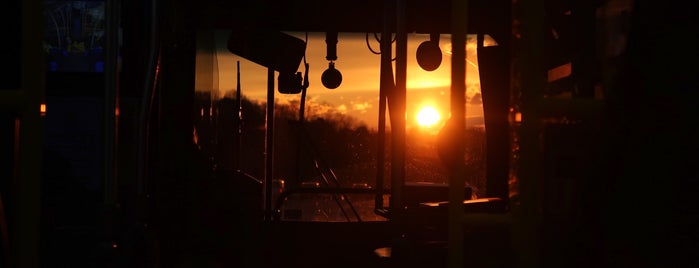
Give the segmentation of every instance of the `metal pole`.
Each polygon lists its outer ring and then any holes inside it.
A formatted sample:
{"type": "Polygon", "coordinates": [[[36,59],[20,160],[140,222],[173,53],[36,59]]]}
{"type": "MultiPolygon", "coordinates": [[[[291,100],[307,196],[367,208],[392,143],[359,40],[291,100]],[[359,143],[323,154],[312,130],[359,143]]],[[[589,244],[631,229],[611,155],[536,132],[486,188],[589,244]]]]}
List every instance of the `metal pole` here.
{"type": "Polygon", "coordinates": [[[117,135],[116,130],[117,117],[116,113],[118,108],[117,104],[118,100],[117,92],[118,88],[118,68],[117,64],[118,38],[119,10],[119,0],[106,0],[105,5],[106,27],[105,55],[104,94],[104,129],[105,133],[104,150],[104,201],[105,205],[113,205],[117,202],[117,190],[118,190],[116,177],[115,160],[117,135]]]}
{"type": "Polygon", "coordinates": [[[159,45],[159,14],[160,4],[158,0],[151,1],[151,12],[149,15],[149,43],[143,90],[144,93],[141,100],[138,122],[139,127],[138,154],[138,184],[137,191],[139,196],[147,195],[150,190],[148,186],[151,159],[150,154],[150,119],[152,112],[155,95],[156,86],[158,79],[161,55],[159,45]]]}
{"type": "Polygon", "coordinates": [[[237,123],[237,157],[236,170],[239,171],[241,170],[241,164],[243,153],[242,146],[243,142],[242,137],[243,127],[242,104],[241,94],[240,73],[240,61],[237,61],[237,85],[236,89],[237,111],[238,120],[237,123]]]}
{"type": "Polygon", "coordinates": [[[515,221],[513,233],[513,242],[517,251],[517,266],[522,267],[539,267],[543,264],[541,257],[541,211],[540,207],[542,203],[541,194],[541,163],[539,150],[540,110],[539,104],[543,96],[542,90],[545,85],[544,74],[542,42],[545,32],[544,21],[545,1],[538,0],[536,1],[524,1],[519,4],[518,11],[521,23],[521,39],[517,41],[517,47],[516,51],[518,59],[515,68],[521,70],[521,86],[520,91],[522,118],[519,139],[520,151],[518,168],[519,188],[519,205],[512,208],[513,217],[515,221]]]}
{"type": "Polygon", "coordinates": [[[385,137],[386,115],[386,110],[387,92],[393,91],[394,83],[392,63],[391,59],[392,55],[391,38],[391,33],[390,28],[391,22],[390,18],[391,10],[390,4],[393,1],[387,0],[384,3],[384,17],[381,41],[380,82],[379,106],[378,129],[377,167],[376,184],[375,209],[384,209],[383,196],[384,192],[385,162],[385,137]]]}
{"type": "Polygon", "coordinates": [[[11,28],[16,26],[21,32],[21,46],[21,64],[14,68],[20,68],[21,81],[20,88],[15,94],[1,94],[5,90],[0,90],[0,102],[4,108],[14,106],[6,104],[5,99],[14,99],[8,103],[17,103],[16,109],[10,111],[16,113],[14,131],[14,155],[13,178],[11,190],[13,198],[3,197],[13,201],[8,206],[10,215],[8,223],[11,235],[9,248],[2,253],[11,252],[3,257],[9,258],[10,267],[40,267],[40,246],[41,230],[40,226],[41,214],[41,191],[43,156],[43,123],[40,111],[40,105],[45,101],[44,60],[40,53],[43,29],[42,13],[44,8],[41,1],[20,1],[16,4],[21,6],[21,14],[9,18],[20,18],[16,25],[7,25],[11,28]],[[9,98],[5,96],[14,96],[9,98]]]}
{"type": "Polygon", "coordinates": [[[302,89],[300,103],[299,120],[302,125],[305,121],[305,104],[307,89],[307,87],[303,87],[302,89]]]}
{"type": "Polygon", "coordinates": [[[265,153],[265,162],[264,185],[264,191],[263,195],[264,199],[264,219],[268,222],[272,220],[272,181],[274,177],[273,171],[274,171],[274,128],[274,92],[275,94],[274,85],[274,71],[272,68],[268,68],[267,108],[266,119],[266,130],[265,153]]]}
{"type": "MultiPolygon", "coordinates": [[[[465,120],[466,112],[465,103],[466,81],[466,49],[468,2],[467,0],[452,0],[451,7],[451,36],[452,40],[451,89],[450,101],[451,117],[454,132],[450,144],[457,153],[459,163],[463,163],[464,148],[465,120]]],[[[465,172],[463,164],[458,164],[450,171],[449,178],[449,217],[448,222],[449,234],[448,243],[449,247],[448,256],[448,263],[451,268],[464,267],[464,253],[463,228],[462,217],[464,213],[463,205],[465,180],[465,172]]]]}
{"type": "Polygon", "coordinates": [[[391,180],[392,188],[391,195],[392,201],[390,205],[393,217],[402,210],[403,202],[402,198],[405,178],[405,131],[406,120],[405,116],[406,106],[407,55],[407,41],[405,0],[398,0],[396,14],[397,19],[396,54],[396,79],[395,86],[388,100],[391,124],[391,145],[392,155],[391,162],[391,180]]]}

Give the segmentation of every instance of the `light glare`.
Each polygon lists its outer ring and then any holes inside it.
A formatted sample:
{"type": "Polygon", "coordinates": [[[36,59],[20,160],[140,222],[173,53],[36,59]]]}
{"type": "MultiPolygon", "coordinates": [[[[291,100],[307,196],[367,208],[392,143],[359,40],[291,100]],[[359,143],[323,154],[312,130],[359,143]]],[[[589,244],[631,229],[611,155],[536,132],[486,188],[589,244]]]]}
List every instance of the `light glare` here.
{"type": "Polygon", "coordinates": [[[441,118],[439,114],[436,109],[430,106],[426,106],[421,109],[418,113],[416,118],[419,125],[424,127],[429,128],[438,123],[441,118]]]}

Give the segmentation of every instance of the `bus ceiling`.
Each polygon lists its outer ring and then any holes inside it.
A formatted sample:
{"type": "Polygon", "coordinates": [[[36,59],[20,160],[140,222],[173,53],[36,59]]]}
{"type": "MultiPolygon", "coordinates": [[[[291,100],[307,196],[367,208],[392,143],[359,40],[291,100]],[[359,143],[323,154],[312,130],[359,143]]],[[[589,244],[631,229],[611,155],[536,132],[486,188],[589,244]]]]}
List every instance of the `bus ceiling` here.
{"type": "MultiPolygon", "coordinates": [[[[246,28],[261,28],[282,31],[329,32],[382,32],[383,22],[385,11],[393,12],[395,1],[360,0],[342,1],[331,1],[323,2],[307,0],[265,1],[249,0],[237,1],[214,1],[210,5],[202,7],[201,15],[209,19],[213,16],[213,27],[221,29],[246,28]],[[390,3],[386,10],[383,3],[390,3]]],[[[511,0],[470,0],[468,8],[468,32],[472,34],[486,33],[498,40],[500,36],[510,34],[511,18],[510,10],[511,0]]],[[[406,9],[406,32],[425,33],[451,33],[451,1],[439,0],[412,0],[407,2],[406,9]]]]}

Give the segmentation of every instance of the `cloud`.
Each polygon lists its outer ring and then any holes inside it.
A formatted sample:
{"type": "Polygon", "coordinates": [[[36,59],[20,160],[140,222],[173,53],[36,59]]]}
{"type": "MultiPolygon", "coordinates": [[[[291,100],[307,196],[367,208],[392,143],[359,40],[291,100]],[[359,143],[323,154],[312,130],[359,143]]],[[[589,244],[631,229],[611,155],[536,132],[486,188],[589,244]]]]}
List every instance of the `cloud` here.
{"type": "Polygon", "coordinates": [[[362,103],[352,103],[353,107],[353,110],[358,111],[362,113],[366,113],[368,111],[366,110],[372,107],[372,105],[366,101],[362,103]]]}
{"type": "Polygon", "coordinates": [[[342,104],[338,106],[337,109],[341,114],[346,114],[347,112],[347,106],[344,104],[342,104]]]}

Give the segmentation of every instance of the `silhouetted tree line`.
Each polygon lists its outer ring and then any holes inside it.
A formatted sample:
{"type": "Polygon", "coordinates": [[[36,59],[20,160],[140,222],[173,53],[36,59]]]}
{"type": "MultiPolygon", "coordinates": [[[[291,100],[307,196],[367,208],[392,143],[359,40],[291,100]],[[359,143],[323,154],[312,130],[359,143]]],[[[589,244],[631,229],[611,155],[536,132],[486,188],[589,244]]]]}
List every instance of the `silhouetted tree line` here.
{"type": "MultiPolygon", "coordinates": [[[[309,113],[308,108],[305,120],[299,120],[299,101],[291,101],[286,104],[275,104],[275,118],[274,171],[275,179],[284,179],[288,187],[298,186],[302,182],[324,182],[323,173],[326,179],[331,180],[331,175],[326,168],[330,168],[343,186],[350,187],[355,183],[367,183],[372,186],[375,181],[378,139],[378,133],[351,116],[337,112],[326,112],[322,114],[309,113]]],[[[211,157],[218,168],[229,170],[239,169],[259,179],[264,178],[265,132],[266,103],[258,102],[242,97],[242,122],[238,116],[238,104],[235,98],[226,97],[212,102],[204,95],[199,95],[197,101],[198,105],[204,108],[204,117],[199,109],[195,122],[202,150],[211,157]],[[238,141],[238,122],[242,123],[242,135],[238,141]],[[207,114],[208,104],[213,106],[211,118],[207,114]]],[[[434,137],[428,138],[416,136],[407,141],[406,173],[408,181],[420,181],[447,182],[446,170],[436,154],[434,147],[434,137]]],[[[467,154],[464,160],[469,171],[467,181],[480,192],[484,192],[485,182],[484,174],[485,166],[485,140],[484,129],[470,127],[467,131],[467,154]]],[[[390,135],[386,134],[385,169],[387,177],[390,169],[390,135]]]]}
{"type": "MultiPolygon", "coordinates": [[[[330,167],[341,181],[354,180],[347,176],[357,177],[357,166],[367,172],[358,177],[365,181],[368,173],[376,173],[370,164],[375,162],[376,134],[352,117],[337,113],[329,113],[322,116],[310,114],[303,122],[299,120],[299,112],[298,102],[275,105],[275,141],[274,145],[275,179],[283,179],[292,185],[301,181],[322,181],[317,167],[330,167]]],[[[211,102],[206,94],[198,94],[195,125],[199,139],[198,143],[201,149],[212,158],[217,168],[232,170],[238,169],[259,179],[263,179],[264,173],[266,103],[258,103],[243,97],[241,102],[242,106],[242,122],[238,116],[238,102],[232,98],[225,98],[211,102]],[[238,131],[238,123],[242,124],[240,137],[238,131]],[[211,106],[211,116],[207,115],[211,106]]]]}

